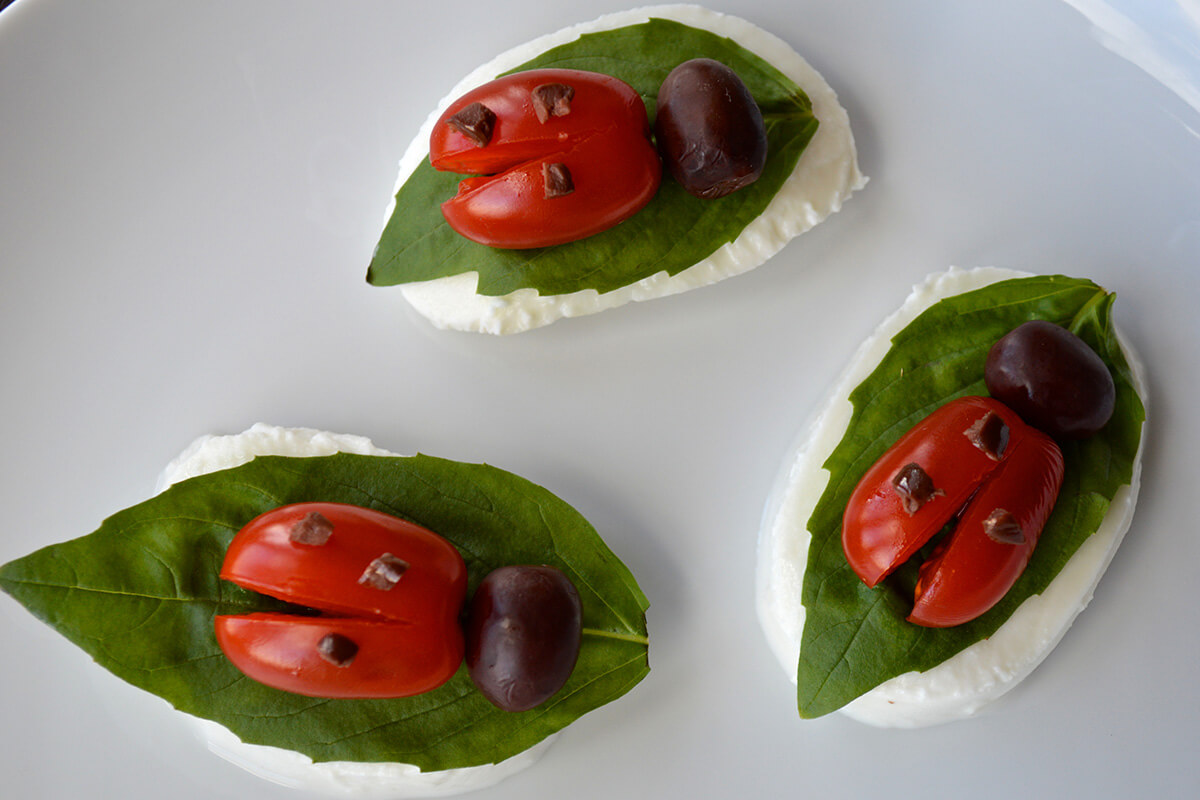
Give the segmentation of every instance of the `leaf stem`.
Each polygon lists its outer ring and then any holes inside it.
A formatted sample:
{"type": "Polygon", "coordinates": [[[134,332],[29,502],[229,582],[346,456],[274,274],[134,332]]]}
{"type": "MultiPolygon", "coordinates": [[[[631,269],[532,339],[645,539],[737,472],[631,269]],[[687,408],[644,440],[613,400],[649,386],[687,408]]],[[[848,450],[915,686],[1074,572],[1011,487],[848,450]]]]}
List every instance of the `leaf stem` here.
{"type": "Polygon", "coordinates": [[[648,645],[648,637],[643,635],[623,633],[590,628],[583,628],[581,632],[585,636],[591,636],[599,638],[607,638],[631,642],[648,645]]]}

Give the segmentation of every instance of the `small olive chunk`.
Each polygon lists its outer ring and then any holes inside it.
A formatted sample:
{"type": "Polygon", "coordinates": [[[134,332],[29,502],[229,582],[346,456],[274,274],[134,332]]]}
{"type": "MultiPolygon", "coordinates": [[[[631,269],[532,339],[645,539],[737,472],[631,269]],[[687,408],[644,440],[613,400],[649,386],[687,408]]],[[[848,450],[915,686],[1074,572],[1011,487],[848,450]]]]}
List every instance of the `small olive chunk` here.
{"type": "Polygon", "coordinates": [[[908,463],[895,476],[892,481],[893,489],[900,497],[906,512],[911,515],[936,496],[943,496],[944,492],[936,488],[930,476],[917,463],[908,463]]]}
{"type": "Polygon", "coordinates": [[[1077,439],[1088,437],[1099,431],[1112,416],[1115,400],[1115,387],[1112,377],[1103,361],[1085,342],[1065,328],[1047,321],[1035,320],[1018,326],[995,343],[990,350],[985,365],[985,381],[990,394],[1013,410],[1029,424],[1056,438],[1077,439]]]}
{"type": "Polygon", "coordinates": [[[706,199],[718,198],[751,184],[761,175],[767,156],[767,138],[762,114],[746,86],[733,70],[718,61],[701,58],[684,62],[673,69],[662,83],[657,100],[655,131],[659,151],[671,175],[691,194],[706,199]]]}
{"type": "Polygon", "coordinates": [[[582,624],[580,599],[574,584],[560,571],[552,566],[504,566],[488,574],[477,588],[469,608],[466,626],[466,663],[471,678],[482,694],[497,707],[507,711],[524,711],[539,705],[551,697],[564,685],[574,668],[580,649],[582,624]]]}
{"type": "Polygon", "coordinates": [[[291,541],[298,544],[320,546],[327,544],[332,535],[334,528],[332,522],[318,512],[313,511],[291,526],[289,537],[291,541]]]}

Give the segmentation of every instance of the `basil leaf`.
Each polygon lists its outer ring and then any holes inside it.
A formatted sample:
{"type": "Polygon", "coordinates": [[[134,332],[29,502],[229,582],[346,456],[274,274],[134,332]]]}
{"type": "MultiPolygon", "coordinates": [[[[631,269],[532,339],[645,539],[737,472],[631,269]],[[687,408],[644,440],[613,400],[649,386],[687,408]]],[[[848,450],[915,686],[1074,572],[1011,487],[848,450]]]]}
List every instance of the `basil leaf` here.
{"type": "Polygon", "coordinates": [[[854,409],[847,432],[824,466],[832,474],[808,525],[812,538],[802,593],[806,614],[798,672],[798,706],[802,717],[817,717],[835,710],[888,679],[905,672],[927,670],[996,631],[1025,599],[1044,590],[1082,543],[1098,528],[1118,487],[1130,482],[1144,417],[1144,407],[1133,386],[1130,370],[1117,341],[1110,316],[1114,295],[1086,280],[1051,276],[1011,279],[946,299],[931,307],[892,339],[892,347],[875,371],[850,394],[854,409]],[[965,394],[987,395],[983,368],[991,345],[1011,329],[1030,319],[1046,319],[1071,329],[1100,354],[1113,375],[1117,390],[1114,416],[1101,432],[1083,441],[1062,443],[1066,471],[1059,497],[1026,570],[1006,596],[987,613],[964,625],[940,630],[907,624],[920,558],[915,558],[874,589],[867,588],[849,567],[841,546],[841,516],[855,485],[870,465],[907,430],[943,403],[965,394]]]}
{"type": "Polygon", "coordinates": [[[419,456],[408,458],[341,454],[315,458],[260,457],[246,465],[189,479],[144,502],[110,517],[91,535],[43,549],[0,568],[0,587],[122,679],[165,698],[179,710],[219,722],[245,741],[296,750],[318,761],[399,761],[434,770],[494,763],[524,750],[593,709],[623,695],[647,673],[646,599],[632,576],[578,512],[546,490],[500,469],[419,456]],[[439,532],[457,546],[467,562],[471,592],[490,570],[506,564],[551,564],[569,575],[581,595],[585,633],[576,668],[563,689],[543,705],[521,714],[499,711],[474,689],[464,666],[445,686],[416,697],[388,700],[334,700],[309,698],[265,687],[243,676],[221,653],[213,632],[214,615],[262,610],[280,604],[218,578],[224,553],[237,529],[259,514],[287,503],[312,500],[352,503],[399,516],[439,532]]]}
{"type": "Polygon", "coordinates": [[[761,177],[752,185],[716,201],[694,198],[666,175],[655,198],[637,214],[614,228],[577,242],[534,250],[506,250],[487,247],[465,239],[447,226],[439,205],[455,195],[461,175],[435,171],[426,158],[397,192],[394,211],[381,236],[366,278],[370,284],[385,286],[433,279],[473,271],[479,272],[478,294],[504,295],[526,286],[548,296],[590,289],[604,293],[636,282],[664,270],[671,276],[707,257],[738,234],[762,212],[792,171],[818,125],[808,98],[795,83],[757,56],[728,39],[672,21],[653,19],[645,23],[581,36],[578,40],[552,49],[512,71],[554,67],[594,71],[618,77],[640,93],[651,115],[659,88],[670,70],[689,58],[708,57],[723,62],[740,76],[765,115],[769,156],[761,177]]]}

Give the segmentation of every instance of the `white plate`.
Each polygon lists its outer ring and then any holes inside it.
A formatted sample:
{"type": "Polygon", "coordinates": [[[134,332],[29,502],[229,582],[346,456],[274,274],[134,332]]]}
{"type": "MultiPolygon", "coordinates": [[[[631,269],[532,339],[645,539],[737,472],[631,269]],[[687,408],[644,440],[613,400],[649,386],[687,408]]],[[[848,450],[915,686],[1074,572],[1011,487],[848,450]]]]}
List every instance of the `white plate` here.
{"type": "MultiPolygon", "coordinates": [[[[81,3],[20,0],[0,15],[0,366],[3,382],[0,562],[93,530],[105,516],[149,496],[161,467],[199,433],[239,431],[257,420],[366,434],[382,447],[497,464],[542,483],[581,509],[636,574],[651,600],[652,672],[631,694],[572,725],[537,766],[478,797],[852,796],[883,792],[929,796],[1188,796],[1200,783],[1194,751],[1200,653],[1193,589],[1200,548],[1193,521],[1200,292],[1200,80],[1194,0],[1123,22],[1103,3],[755,2],[719,4],[791,42],[834,86],[850,113],[869,185],[839,213],[755,272],[693,293],[618,309],[507,339],[435,332],[407,311],[397,291],[368,287],[363,280],[402,149],[438,98],[478,62],[531,37],[625,6],[609,0],[584,4],[332,2],[81,3]],[[974,721],[914,732],[872,730],[838,716],[805,723],[754,619],[754,545],[764,498],[789,444],[856,346],[926,273],[952,265],[992,264],[1089,276],[1118,292],[1117,319],[1149,366],[1153,421],[1137,518],[1093,602],[1051,657],[994,712],[974,721]]],[[[0,596],[0,758],[6,797],[295,797],[207,754],[157,701],[126,687],[11,601],[0,596]]]]}

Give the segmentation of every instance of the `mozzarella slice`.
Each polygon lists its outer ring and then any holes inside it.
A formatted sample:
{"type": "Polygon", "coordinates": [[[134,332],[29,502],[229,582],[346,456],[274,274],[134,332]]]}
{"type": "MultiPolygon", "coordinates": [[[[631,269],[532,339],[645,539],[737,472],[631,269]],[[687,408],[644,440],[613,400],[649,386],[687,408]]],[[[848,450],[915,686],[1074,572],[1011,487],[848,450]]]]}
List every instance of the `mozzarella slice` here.
{"type": "MultiPolygon", "coordinates": [[[[1055,646],[1087,603],[1131,522],[1139,485],[1144,430],[1130,485],[1119,489],[1100,528],[1081,546],[1042,594],[1029,597],[992,637],[974,644],[929,671],[901,674],[849,703],[839,711],[863,723],[888,727],[921,727],[970,717],[1011,689],[1033,670],[1055,646]]],[[[769,497],[759,537],[757,571],[757,611],[768,643],[791,680],[795,683],[805,612],[800,600],[810,538],[806,525],[830,477],[823,465],[846,431],[853,410],[848,394],[873,371],[890,347],[891,338],[926,309],[943,298],[1030,273],[995,268],[953,269],[927,277],[859,348],[822,409],[790,453],[769,497]]],[[[1135,388],[1146,402],[1144,367],[1118,331],[1118,339],[1133,374],[1135,388]]]]}
{"type": "MultiPolygon", "coordinates": [[[[504,296],[477,295],[478,272],[401,285],[401,292],[412,307],[438,328],[498,334],[515,333],[546,325],[559,319],[593,313],[630,302],[658,298],[706,285],[750,270],[773,256],[792,238],[808,230],[839,209],[848,196],[865,185],[867,179],[860,173],[848,116],[825,80],[784,41],[742,19],[690,5],[667,5],[615,13],[532,40],[493,59],[465,77],[431,113],[400,161],[396,192],[428,154],[428,141],[434,124],[453,99],[549,49],[574,40],[584,34],[643,23],[653,17],[673,20],[727,37],[766,60],[800,86],[811,99],[819,127],[791,174],[760,216],[750,223],[737,238],[701,261],[671,277],[664,271],[627,286],[601,294],[593,290],[541,297],[534,289],[521,289],[504,296]]],[[[390,219],[395,206],[394,200],[384,219],[390,219]]]]}
{"type": "MultiPolygon", "coordinates": [[[[403,763],[333,762],[314,763],[308,756],[286,749],[242,742],[233,732],[213,721],[187,715],[210,751],[256,775],[279,784],[338,797],[372,800],[448,796],[491,786],[533,764],[549,746],[554,737],[550,737],[531,748],[497,764],[423,773],[417,766],[403,763]]],[[[369,439],[304,428],[286,428],[257,424],[238,435],[200,437],[166,467],[159,481],[159,491],[190,477],[239,466],[260,455],[312,457],[344,452],[368,455],[391,456],[396,454],[375,446],[369,439]]]]}

